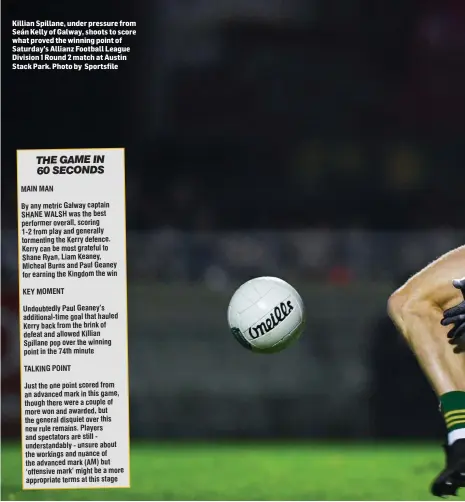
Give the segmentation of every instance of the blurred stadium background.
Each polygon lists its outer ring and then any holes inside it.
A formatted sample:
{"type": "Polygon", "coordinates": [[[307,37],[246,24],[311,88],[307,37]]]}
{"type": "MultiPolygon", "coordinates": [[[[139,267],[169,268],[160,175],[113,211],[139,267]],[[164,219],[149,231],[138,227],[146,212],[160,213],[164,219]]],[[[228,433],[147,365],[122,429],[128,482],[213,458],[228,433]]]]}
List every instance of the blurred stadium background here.
{"type": "MultiPolygon", "coordinates": [[[[15,148],[127,146],[128,256],[130,319],[131,428],[141,452],[132,471],[145,487],[122,497],[179,499],[179,485],[200,474],[168,464],[170,472],[181,472],[171,490],[150,486],[151,471],[141,475],[153,459],[170,455],[158,446],[160,440],[177,441],[181,458],[192,459],[185,442],[229,440],[254,449],[255,441],[295,441],[332,440],[330,450],[309,449],[290,462],[267,452],[253,465],[265,476],[275,477],[275,471],[260,471],[267,458],[276,458],[276,471],[289,469],[288,483],[300,491],[235,490],[232,485],[245,473],[237,470],[234,454],[227,465],[233,474],[209,492],[200,481],[185,492],[193,498],[299,499],[427,499],[427,483],[442,461],[440,448],[404,449],[401,463],[388,447],[363,450],[359,462],[344,464],[348,441],[434,440],[438,446],[443,432],[435,398],[413,359],[385,315],[386,297],[409,275],[440,254],[464,242],[462,192],[465,180],[465,2],[458,0],[164,0],[92,6],[92,15],[83,16],[76,5],[52,1],[43,5],[27,0],[9,5],[4,27],[9,31],[12,19],[135,19],[139,26],[129,63],[117,74],[4,74],[2,88],[5,95],[2,162],[2,438],[16,436],[19,430],[15,177],[15,148]],[[279,275],[300,290],[309,312],[308,329],[299,343],[277,356],[257,356],[244,351],[227,332],[226,309],[231,292],[243,281],[257,275],[279,275]],[[346,489],[341,492],[331,485],[334,475],[346,489]],[[356,485],[369,472],[370,488],[356,485]],[[306,486],[313,473],[318,473],[318,483],[306,486]],[[144,457],[144,444],[154,455],[144,457]]],[[[18,473],[8,469],[8,496],[20,498],[18,473]]],[[[207,447],[199,447],[197,460],[215,457],[207,447]]],[[[170,474],[154,464],[153,471],[167,482],[170,474]]],[[[19,466],[18,457],[7,457],[7,464],[19,466]]]]}

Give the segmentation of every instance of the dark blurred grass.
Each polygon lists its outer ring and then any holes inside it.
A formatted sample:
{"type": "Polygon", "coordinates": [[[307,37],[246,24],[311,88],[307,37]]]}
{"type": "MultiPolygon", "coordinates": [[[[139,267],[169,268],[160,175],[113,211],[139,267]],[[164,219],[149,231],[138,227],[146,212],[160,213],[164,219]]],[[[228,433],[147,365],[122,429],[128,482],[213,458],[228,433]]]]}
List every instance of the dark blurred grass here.
{"type": "Polygon", "coordinates": [[[443,459],[440,447],[428,445],[381,445],[327,444],[261,444],[249,443],[229,444],[141,443],[132,444],[131,477],[131,488],[108,490],[55,490],[21,491],[21,461],[19,444],[2,444],[2,500],[437,500],[429,495],[429,484],[442,465],[443,459]]]}

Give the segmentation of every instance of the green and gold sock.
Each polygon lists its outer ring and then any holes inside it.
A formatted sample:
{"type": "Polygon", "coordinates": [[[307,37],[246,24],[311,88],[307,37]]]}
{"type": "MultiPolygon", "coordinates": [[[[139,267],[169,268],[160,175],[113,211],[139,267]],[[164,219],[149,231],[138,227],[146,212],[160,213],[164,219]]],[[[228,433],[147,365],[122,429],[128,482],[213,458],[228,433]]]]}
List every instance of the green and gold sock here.
{"type": "Polygon", "coordinates": [[[461,391],[453,391],[444,394],[440,397],[441,409],[446,425],[448,433],[448,444],[450,445],[457,440],[465,438],[465,392],[461,391]]]}

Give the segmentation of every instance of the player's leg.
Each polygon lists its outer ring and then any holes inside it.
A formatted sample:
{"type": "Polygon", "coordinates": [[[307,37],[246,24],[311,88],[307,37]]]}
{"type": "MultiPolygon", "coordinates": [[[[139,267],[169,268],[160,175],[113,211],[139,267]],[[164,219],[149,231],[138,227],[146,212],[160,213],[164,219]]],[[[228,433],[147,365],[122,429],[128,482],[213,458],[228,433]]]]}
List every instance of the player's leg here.
{"type": "Polygon", "coordinates": [[[455,493],[456,487],[465,485],[458,477],[465,467],[465,353],[456,353],[447,336],[448,328],[441,325],[443,311],[452,307],[463,300],[461,292],[452,286],[452,280],[465,274],[465,246],[448,253],[432,263],[413,277],[390,297],[388,304],[389,314],[409,344],[439,398],[448,431],[448,445],[446,449],[449,467],[438,477],[433,486],[434,494],[445,495],[455,493]],[[455,488],[449,478],[454,475],[455,488]]]}
{"type": "Polygon", "coordinates": [[[465,354],[456,354],[447,339],[448,328],[441,325],[443,311],[459,303],[463,300],[461,292],[453,287],[452,280],[465,274],[465,245],[448,253],[432,263],[410,279],[400,288],[391,295],[388,304],[388,313],[409,344],[438,396],[454,391],[465,391],[465,354]]]}

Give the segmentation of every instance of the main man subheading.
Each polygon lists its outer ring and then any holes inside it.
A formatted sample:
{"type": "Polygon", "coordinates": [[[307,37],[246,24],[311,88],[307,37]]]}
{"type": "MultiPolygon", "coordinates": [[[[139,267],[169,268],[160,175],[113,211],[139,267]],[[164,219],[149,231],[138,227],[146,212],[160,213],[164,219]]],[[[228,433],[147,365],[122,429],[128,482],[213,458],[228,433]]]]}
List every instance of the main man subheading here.
{"type": "Polygon", "coordinates": [[[389,315],[412,349],[440,402],[440,408],[447,430],[447,440],[444,446],[446,457],[445,467],[432,483],[431,490],[434,495],[439,496],[456,495],[457,489],[465,486],[465,350],[465,293],[465,279],[455,279],[463,276],[465,267],[465,245],[442,256],[408,280],[405,284],[391,295],[388,302],[389,315]]]}

